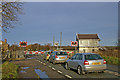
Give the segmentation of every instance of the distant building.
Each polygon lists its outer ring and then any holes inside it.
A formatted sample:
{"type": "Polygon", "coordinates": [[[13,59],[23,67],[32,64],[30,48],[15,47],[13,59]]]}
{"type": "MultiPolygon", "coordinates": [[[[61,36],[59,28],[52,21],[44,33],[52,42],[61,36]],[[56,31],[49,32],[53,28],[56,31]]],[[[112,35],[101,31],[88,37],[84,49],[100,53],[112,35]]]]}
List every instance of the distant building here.
{"type": "Polygon", "coordinates": [[[7,39],[3,40],[5,41],[0,41],[0,50],[3,51],[7,51],[9,46],[7,42],[7,39]]]}
{"type": "Polygon", "coordinates": [[[97,34],[76,34],[76,41],[78,41],[78,52],[94,52],[98,50],[99,48],[99,42],[100,40],[97,34]]]}

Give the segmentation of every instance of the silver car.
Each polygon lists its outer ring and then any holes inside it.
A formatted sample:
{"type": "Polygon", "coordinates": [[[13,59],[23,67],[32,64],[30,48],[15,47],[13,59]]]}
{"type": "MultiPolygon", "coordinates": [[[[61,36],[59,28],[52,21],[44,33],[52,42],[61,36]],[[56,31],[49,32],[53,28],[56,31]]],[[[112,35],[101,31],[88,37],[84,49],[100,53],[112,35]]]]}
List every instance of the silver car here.
{"type": "Polygon", "coordinates": [[[66,52],[62,51],[55,51],[51,53],[49,58],[49,62],[52,62],[54,64],[58,63],[62,63],[66,62],[69,57],[66,52]]]}
{"type": "Polygon", "coordinates": [[[78,53],[74,55],[72,57],[66,61],[65,66],[66,69],[70,69],[71,68],[77,70],[78,74],[84,74],[88,72],[96,72],[97,71],[104,72],[104,71],[106,68],[106,62],[100,55],[93,53],[78,53]]]}

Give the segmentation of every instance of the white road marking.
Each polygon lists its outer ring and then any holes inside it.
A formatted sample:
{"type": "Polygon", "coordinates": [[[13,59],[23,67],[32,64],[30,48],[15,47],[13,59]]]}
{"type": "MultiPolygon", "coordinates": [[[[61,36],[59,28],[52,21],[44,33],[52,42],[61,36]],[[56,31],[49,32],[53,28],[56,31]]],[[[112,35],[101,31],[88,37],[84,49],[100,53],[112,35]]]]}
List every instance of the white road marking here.
{"type": "Polygon", "coordinates": [[[42,64],[47,65],[45,63],[42,64]]]}
{"type": "Polygon", "coordinates": [[[116,76],[120,76],[120,74],[116,72],[115,73],[116,76]]]}
{"type": "Polygon", "coordinates": [[[64,75],[67,76],[65,77],[72,78],[72,77],[68,75],[64,75]]]}
{"type": "Polygon", "coordinates": [[[48,67],[51,68],[51,66],[48,67]]]}
{"type": "Polygon", "coordinates": [[[57,69],[53,68],[51,69],[55,70],[57,69]]]}
{"type": "Polygon", "coordinates": [[[104,72],[107,72],[111,74],[113,74],[117,76],[120,76],[120,74],[117,72],[115,72],[107,70],[104,72]]]}
{"type": "Polygon", "coordinates": [[[59,71],[57,72],[62,74],[62,72],[58,70],[59,71]]]}
{"type": "Polygon", "coordinates": [[[113,74],[115,72],[109,71],[109,73],[113,74]]]}
{"type": "Polygon", "coordinates": [[[118,75],[118,73],[115,73],[115,75],[118,75]]]}
{"type": "Polygon", "coordinates": [[[120,74],[116,75],[120,77],[120,74]]]}

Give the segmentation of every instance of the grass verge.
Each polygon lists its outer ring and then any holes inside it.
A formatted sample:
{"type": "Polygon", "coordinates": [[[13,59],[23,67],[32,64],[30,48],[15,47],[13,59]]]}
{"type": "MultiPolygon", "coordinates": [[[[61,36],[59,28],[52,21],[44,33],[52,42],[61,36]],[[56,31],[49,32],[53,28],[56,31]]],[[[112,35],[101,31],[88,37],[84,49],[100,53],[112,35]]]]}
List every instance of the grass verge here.
{"type": "Polygon", "coordinates": [[[119,65],[119,58],[117,57],[112,57],[106,56],[102,56],[102,58],[106,60],[107,64],[110,64],[119,65]]]}
{"type": "Polygon", "coordinates": [[[7,61],[3,63],[2,66],[2,78],[17,78],[18,76],[18,72],[19,66],[12,63],[10,63],[7,61]]]}

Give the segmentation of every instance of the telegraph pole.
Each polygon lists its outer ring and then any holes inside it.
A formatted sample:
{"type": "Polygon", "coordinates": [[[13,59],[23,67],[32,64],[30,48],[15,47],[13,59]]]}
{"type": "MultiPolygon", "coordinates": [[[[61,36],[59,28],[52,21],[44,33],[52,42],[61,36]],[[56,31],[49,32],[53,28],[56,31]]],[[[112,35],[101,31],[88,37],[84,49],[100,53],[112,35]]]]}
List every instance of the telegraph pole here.
{"type": "Polygon", "coordinates": [[[62,32],[60,32],[60,48],[61,50],[62,40],[62,32]]]}
{"type": "Polygon", "coordinates": [[[55,39],[53,35],[53,52],[54,50],[54,43],[55,39]]]}

